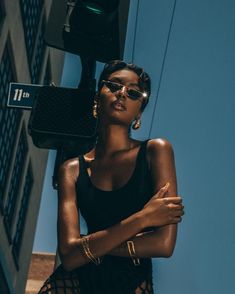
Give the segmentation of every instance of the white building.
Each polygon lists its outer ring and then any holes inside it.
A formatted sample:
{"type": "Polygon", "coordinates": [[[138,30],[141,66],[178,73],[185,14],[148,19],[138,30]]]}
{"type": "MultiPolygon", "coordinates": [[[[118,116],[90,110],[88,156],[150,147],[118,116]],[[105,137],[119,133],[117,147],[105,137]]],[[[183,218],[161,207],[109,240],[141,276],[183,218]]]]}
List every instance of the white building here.
{"type": "Polygon", "coordinates": [[[52,80],[59,85],[63,64],[64,56],[63,52],[47,48],[42,40],[51,5],[52,0],[25,0],[13,1],[1,0],[0,5],[0,237],[0,293],[15,293],[20,294],[24,292],[32,250],[44,176],[48,153],[46,150],[41,150],[35,147],[27,133],[27,126],[30,112],[16,109],[11,109],[6,107],[8,88],[10,82],[49,84],[52,80]]]}

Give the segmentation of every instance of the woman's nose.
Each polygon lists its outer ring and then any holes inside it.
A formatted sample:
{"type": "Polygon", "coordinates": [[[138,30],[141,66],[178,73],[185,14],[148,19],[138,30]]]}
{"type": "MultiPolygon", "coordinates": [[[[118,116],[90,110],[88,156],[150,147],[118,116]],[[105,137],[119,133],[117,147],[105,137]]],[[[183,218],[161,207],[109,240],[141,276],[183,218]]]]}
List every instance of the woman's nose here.
{"type": "Polygon", "coordinates": [[[119,97],[125,97],[126,91],[125,86],[122,86],[122,87],[117,93],[119,97]]]}

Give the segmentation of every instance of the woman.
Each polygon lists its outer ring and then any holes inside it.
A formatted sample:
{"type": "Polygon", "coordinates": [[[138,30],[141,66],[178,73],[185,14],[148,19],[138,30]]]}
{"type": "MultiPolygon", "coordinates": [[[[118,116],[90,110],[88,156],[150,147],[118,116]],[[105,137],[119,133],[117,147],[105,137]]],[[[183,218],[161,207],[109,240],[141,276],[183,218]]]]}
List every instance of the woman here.
{"type": "Polygon", "coordinates": [[[130,125],[135,129],[139,128],[141,115],[148,102],[150,91],[150,78],[142,69],[132,64],[128,64],[122,61],[113,61],[105,65],[98,84],[98,92],[95,98],[93,113],[99,122],[97,143],[93,150],[84,156],[66,161],[60,168],[59,173],[58,239],[59,252],[62,264],[52,275],[41,289],[40,293],[76,293],[95,294],[99,293],[112,294],[153,293],[151,257],[168,257],[172,255],[176,240],[177,226],[184,212],[181,198],[177,194],[177,189],[173,150],[169,142],[164,139],[153,139],[142,142],[130,138],[130,125]],[[79,213],[79,208],[87,223],[88,229],[88,236],[80,236],[79,213]]]}

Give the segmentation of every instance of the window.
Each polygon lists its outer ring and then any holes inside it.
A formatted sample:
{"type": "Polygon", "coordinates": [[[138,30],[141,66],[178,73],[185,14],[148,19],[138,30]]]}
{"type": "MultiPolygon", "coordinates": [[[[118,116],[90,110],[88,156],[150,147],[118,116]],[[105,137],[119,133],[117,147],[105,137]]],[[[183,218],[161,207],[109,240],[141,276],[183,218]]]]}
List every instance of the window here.
{"type": "Polygon", "coordinates": [[[52,81],[51,69],[50,64],[50,57],[48,57],[46,69],[44,78],[43,83],[43,85],[50,85],[52,81]]]}
{"type": "Polygon", "coordinates": [[[25,40],[27,52],[29,64],[31,64],[32,59],[34,51],[35,44],[40,20],[41,12],[44,4],[44,0],[20,0],[20,4],[22,17],[23,26],[24,28],[25,40]]]}
{"type": "Polygon", "coordinates": [[[8,48],[8,45],[6,45],[2,57],[0,61],[0,207],[3,208],[3,202],[5,186],[7,179],[11,160],[12,153],[14,149],[15,140],[17,133],[20,121],[22,115],[22,111],[17,109],[11,109],[6,107],[7,103],[7,99],[8,93],[9,83],[15,81],[12,66],[12,64],[8,48]]]}
{"type": "Polygon", "coordinates": [[[17,148],[14,165],[13,170],[11,177],[10,185],[8,194],[7,203],[5,210],[4,217],[4,221],[7,231],[9,239],[11,240],[11,235],[10,235],[13,222],[16,205],[19,193],[20,183],[22,176],[24,164],[26,157],[28,149],[26,135],[24,129],[22,129],[17,148]]]}
{"type": "Polygon", "coordinates": [[[37,41],[37,45],[36,45],[34,61],[33,60],[31,71],[32,79],[32,83],[38,83],[39,81],[41,69],[42,63],[43,65],[43,61],[45,50],[44,36],[45,30],[45,22],[43,17],[43,20],[39,33],[37,41]]]}
{"type": "Polygon", "coordinates": [[[22,240],[27,213],[30,197],[32,187],[33,183],[33,176],[32,171],[31,164],[29,163],[25,180],[24,185],[23,192],[20,209],[17,223],[16,232],[14,237],[13,244],[12,252],[16,262],[18,261],[22,240]]]}
{"type": "Polygon", "coordinates": [[[5,11],[4,6],[2,1],[0,1],[0,29],[1,31],[2,24],[5,17],[5,11]]]}
{"type": "Polygon", "coordinates": [[[6,279],[4,271],[2,266],[0,262],[0,281],[1,289],[2,293],[6,294],[10,294],[10,291],[7,283],[7,279],[6,279]]]}

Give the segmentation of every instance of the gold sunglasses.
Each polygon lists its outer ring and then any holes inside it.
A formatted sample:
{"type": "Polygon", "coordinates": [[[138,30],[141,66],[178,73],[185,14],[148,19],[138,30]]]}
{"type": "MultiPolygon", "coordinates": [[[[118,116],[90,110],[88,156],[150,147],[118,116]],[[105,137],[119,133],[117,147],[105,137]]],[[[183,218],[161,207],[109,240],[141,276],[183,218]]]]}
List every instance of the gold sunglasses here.
{"type": "Polygon", "coordinates": [[[115,82],[104,80],[102,81],[102,85],[104,85],[113,93],[115,93],[124,89],[125,93],[127,96],[129,98],[133,100],[137,100],[142,98],[147,99],[147,94],[148,93],[144,92],[143,93],[135,89],[129,87],[122,84],[117,83],[115,82]]]}

